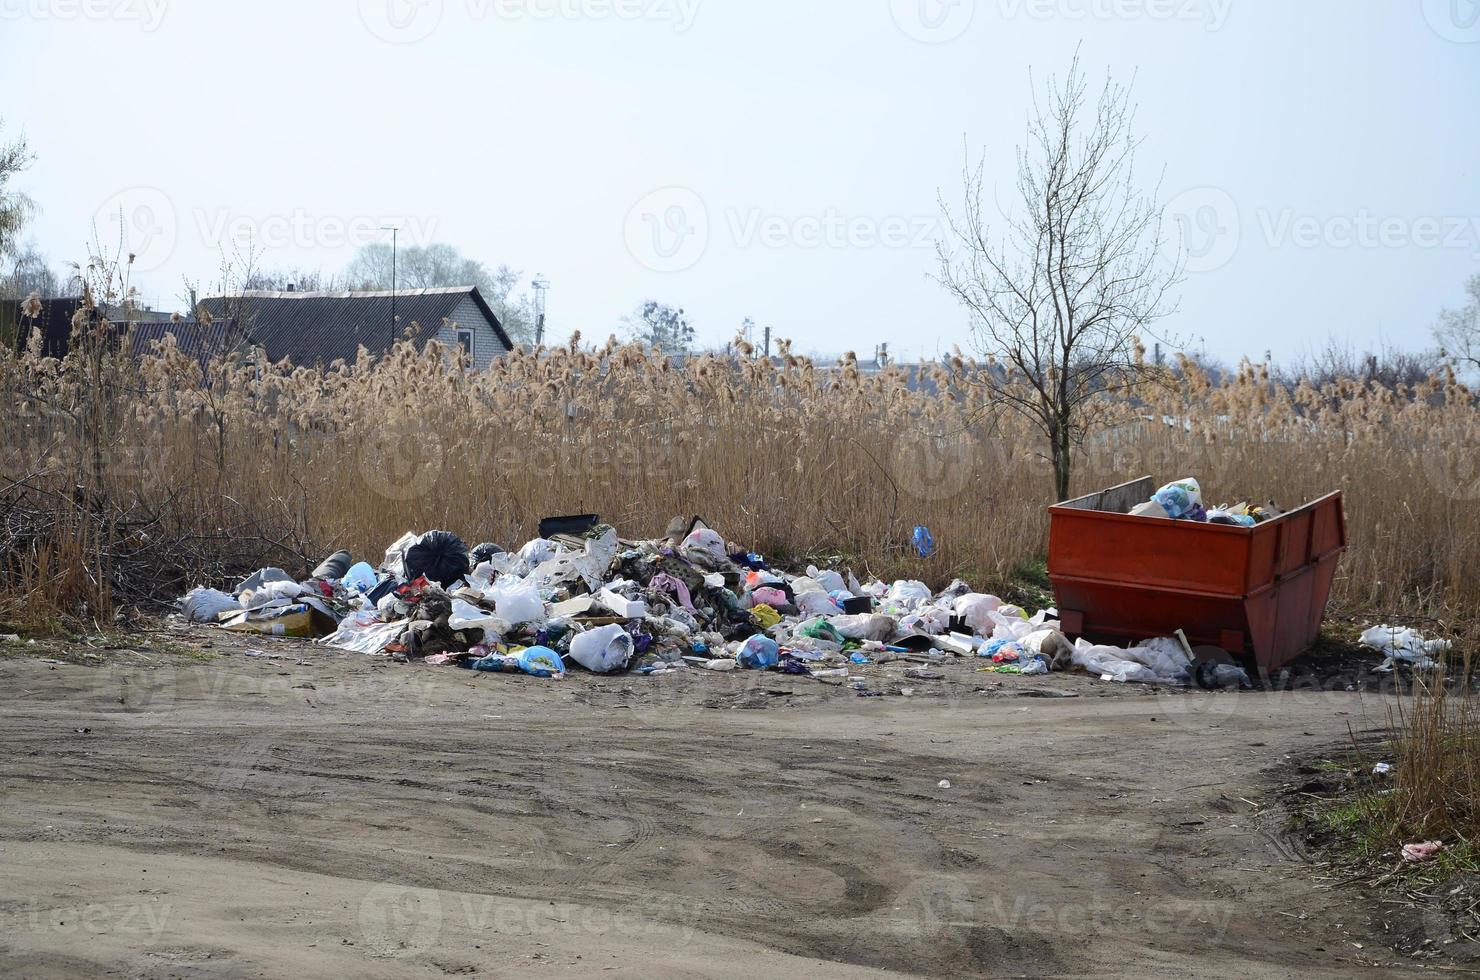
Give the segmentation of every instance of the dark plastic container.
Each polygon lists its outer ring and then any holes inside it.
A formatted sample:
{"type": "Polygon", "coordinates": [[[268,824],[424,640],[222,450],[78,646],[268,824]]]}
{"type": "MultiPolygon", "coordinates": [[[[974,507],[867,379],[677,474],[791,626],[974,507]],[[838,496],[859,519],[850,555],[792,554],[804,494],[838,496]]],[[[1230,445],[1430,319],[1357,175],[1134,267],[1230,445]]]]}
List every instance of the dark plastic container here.
{"type": "Polygon", "coordinates": [[[1150,477],[1050,507],[1049,571],[1065,633],[1108,642],[1149,639],[1183,630],[1193,644],[1219,647],[1266,674],[1287,665],[1311,647],[1320,632],[1335,571],[1347,543],[1342,496],[1336,492],[1253,528],[1129,516],[1128,510],[1150,499],[1158,486],[1150,477]]]}

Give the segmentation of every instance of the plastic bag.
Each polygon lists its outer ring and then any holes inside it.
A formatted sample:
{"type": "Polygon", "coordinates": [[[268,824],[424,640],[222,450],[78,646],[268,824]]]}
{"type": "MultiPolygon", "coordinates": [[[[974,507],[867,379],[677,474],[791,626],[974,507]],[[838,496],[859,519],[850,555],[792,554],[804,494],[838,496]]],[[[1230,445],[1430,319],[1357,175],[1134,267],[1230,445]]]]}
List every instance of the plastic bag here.
{"type": "Polygon", "coordinates": [[[405,578],[412,580],[423,576],[445,588],[449,588],[466,577],[470,570],[470,558],[467,546],[458,536],[446,531],[430,531],[423,535],[406,550],[404,558],[405,578]]]}
{"type": "Polygon", "coordinates": [[[804,615],[813,616],[823,616],[840,615],[843,611],[840,605],[827,593],[819,592],[798,593],[796,604],[804,615]]]}
{"type": "Polygon", "coordinates": [[[402,580],[406,579],[404,560],[405,552],[418,540],[418,535],[412,532],[407,532],[387,549],[380,568],[395,578],[402,580]]]}
{"type": "Polygon", "coordinates": [[[820,570],[814,566],[808,566],[807,576],[821,584],[826,592],[847,591],[847,585],[842,575],[834,571],[820,570]]]}
{"type": "Polygon", "coordinates": [[[188,593],[182,601],[182,614],[187,622],[218,624],[222,613],[239,611],[244,607],[233,597],[214,589],[204,588],[197,588],[188,593]]]}
{"type": "Polygon", "coordinates": [[[543,621],[546,614],[544,601],[538,590],[533,584],[519,580],[501,579],[484,593],[485,598],[493,600],[497,617],[512,626],[518,626],[526,623],[543,621]]]}
{"type": "Polygon", "coordinates": [[[737,661],[743,669],[766,670],[779,664],[779,646],[775,641],[761,634],[749,638],[741,647],[737,655],[737,661]]]}
{"type": "Polygon", "coordinates": [[[470,629],[478,629],[501,637],[511,629],[511,624],[495,615],[479,608],[461,599],[453,598],[448,623],[449,628],[455,631],[470,629]]]}
{"type": "Polygon", "coordinates": [[[1002,604],[1000,599],[991,595],[975,593],[969,593],[954,600],[952,609],[955,615],[964,619],[967,625],[975,635],[986,637],[991,635],[996,624],[990,615],[999,609],[1002,604]]]}
{"type": "Polygon", "coordinates": [[[635,642],[622,626],[613,624],[579,634],[571,640],[569,655],[577,663],[596,674],[606,674],[626,669],[635,651],[635,642]]]}
{"type": "Polygon", "coordinates": [[[828,621],[845,639],[884,641],[895,633],[895,621],[888,616],[878,615],[833,616],[828,621]]]}
{"type": "Polygon", "coordinates": [[[696,553],[702,553],[713,559],[722,560],[728,558],[724,539],[719,533],[707,528],[698,528],[687,536],[680,550],[684,557],[690,557],[696,553]]]}
{"type": "Polygon", "coordinates": [[[287,572],[279,568],[270,567],[259,570],[237,585],[234,594],[240,596],[245,592],[260,590],[265,585],[277,582],[297,583],[287,572]]]}
{"type": "Polygon", "coordinates": [[[342,578],[342,584],[347,590],[368,593],[380,583],[374,569],[367,563],[361,562],[348,569],[342,578]]]}
{"type": "Polygon", "coordinates": [[[524,673],[537,677],[547,678],[565,674],[565,665],[559,654],[552,649],[542,646],[535,646],[518,651],[513,655],[524,673]]]}
{"type": "Polygon", "coordinates": [[[1203,505],[1199,482],[1195,479],[1189,478],[1171,483],[1157,491],[1151,500],[1161,506],[1172,519],[1185,519],[1203,505]]]}

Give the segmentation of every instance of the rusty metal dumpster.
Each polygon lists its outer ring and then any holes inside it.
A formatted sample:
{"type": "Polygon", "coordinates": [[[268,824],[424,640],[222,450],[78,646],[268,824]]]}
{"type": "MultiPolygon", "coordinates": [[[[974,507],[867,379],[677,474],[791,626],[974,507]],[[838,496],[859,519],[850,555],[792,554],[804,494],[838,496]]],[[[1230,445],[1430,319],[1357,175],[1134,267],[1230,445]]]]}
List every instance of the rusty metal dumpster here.
{"type": "Polygon", "coordinates": [[[1149,499],[1158,487],[1150,476],[1050,508],[1049,572],[1065,633],[1108,642],[1147,639],[1183,630],[1193,644],[1219,647],[1265,673],[1281,668],[1310,648],[1319,634],[1336,568],[1347,541],[1341,493],[1334,493],[1253,528],[1130,516],[1128,510],[1149,499]]]}

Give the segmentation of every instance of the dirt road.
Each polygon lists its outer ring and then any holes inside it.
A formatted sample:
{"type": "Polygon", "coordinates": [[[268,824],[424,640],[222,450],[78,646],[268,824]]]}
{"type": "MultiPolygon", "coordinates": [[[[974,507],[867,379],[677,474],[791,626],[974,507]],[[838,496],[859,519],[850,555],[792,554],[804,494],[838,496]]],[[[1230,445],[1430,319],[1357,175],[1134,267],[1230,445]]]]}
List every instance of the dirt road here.
{"type": "Polygon", "coordinates": [[[1289,760],[1385,722],[1387,702],[1378,694],[1164,694],[1067,677],[1023,678],[956,672],[946,681],[910,681],[912,696],[866,697],[813,680],[756,674],[548,681],[401,665],[280,641],[264,656],[229,655],[205,664],[157,656],[123,669],[0,660],[0,973],[6,976],[329,977],[358,976],[855,976],[1342,977],[1403,972],[1404,961],[1371,936],[1358,898],[1317,879],[1284,836],[1272,785],[1289,760]]]}

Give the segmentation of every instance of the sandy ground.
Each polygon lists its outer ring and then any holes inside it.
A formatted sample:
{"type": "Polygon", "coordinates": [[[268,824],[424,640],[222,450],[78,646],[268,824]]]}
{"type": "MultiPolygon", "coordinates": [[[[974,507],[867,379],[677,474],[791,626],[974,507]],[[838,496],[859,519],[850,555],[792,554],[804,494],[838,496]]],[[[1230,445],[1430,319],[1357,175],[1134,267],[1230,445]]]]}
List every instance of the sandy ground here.
{"type": "Polygon", "coordinates": [[[224,640],[212,633],[213,662],[155,654],[115,667],[48,664],[29,656],[0,659],[0,975],[50,977],[799,976],[915,975],[1277,978],[1397,974],[1413,968],[1370,933],[1362,898],[1320,879],[1287,837],[1274,786],[1293,761],[1385,723],[1388,699],[1333,683],[1294,693],[1205,694],[1119,687],[1080,677],[998,677],[956,667],[945,681],[874,680],[878,698],[807,679],[754,674],[538,681],[329,653],[294,641],[224,640]]]}

